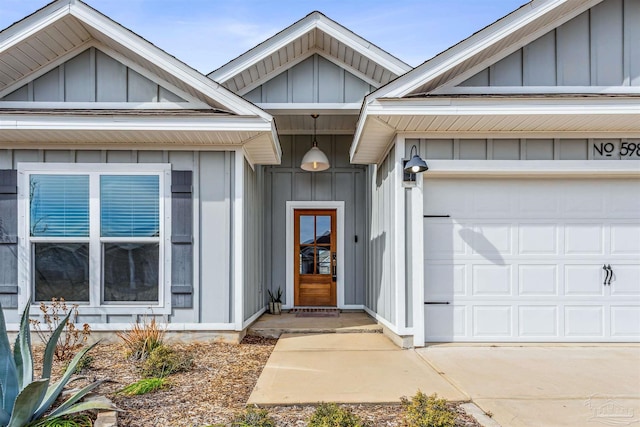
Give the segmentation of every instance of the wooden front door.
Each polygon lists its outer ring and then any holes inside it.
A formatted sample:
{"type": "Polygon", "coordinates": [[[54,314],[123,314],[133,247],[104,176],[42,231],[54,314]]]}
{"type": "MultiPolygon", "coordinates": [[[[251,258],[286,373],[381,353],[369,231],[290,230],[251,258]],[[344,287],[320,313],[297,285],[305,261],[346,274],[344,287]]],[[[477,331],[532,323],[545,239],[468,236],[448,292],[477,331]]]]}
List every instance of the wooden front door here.
{"type": "Polygon", "coordinates": [[[333,307],[337,306],[336,287],[337,262],[336,249],[336,210],[319,210],[302,209],[294,211],[294,237],[295,241],[294,250],[294,292],[295,306],[328,306],[333,307]]]}

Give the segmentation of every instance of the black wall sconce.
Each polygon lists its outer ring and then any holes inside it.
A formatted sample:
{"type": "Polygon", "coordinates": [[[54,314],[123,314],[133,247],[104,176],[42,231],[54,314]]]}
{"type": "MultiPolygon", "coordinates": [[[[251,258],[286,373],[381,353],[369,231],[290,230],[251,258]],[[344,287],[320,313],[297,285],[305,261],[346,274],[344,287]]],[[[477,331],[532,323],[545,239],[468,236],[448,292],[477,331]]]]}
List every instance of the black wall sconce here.
{"type": "Polygon", "coordinates": [[[403,182],[415,182],[417,174],[427,171],[428,167],[425,161],[418,154],[418,150],[416,145],[413,145],[410,151],[410,160],[404,160],[404,169],[403,182]]]}

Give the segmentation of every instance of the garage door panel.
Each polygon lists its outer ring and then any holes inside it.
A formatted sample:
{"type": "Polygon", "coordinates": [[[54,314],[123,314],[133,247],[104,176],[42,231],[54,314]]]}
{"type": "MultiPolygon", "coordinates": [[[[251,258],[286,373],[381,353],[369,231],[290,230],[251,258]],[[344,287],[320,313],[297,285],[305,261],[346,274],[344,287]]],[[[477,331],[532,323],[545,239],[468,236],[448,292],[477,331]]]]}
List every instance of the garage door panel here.
{"type": "Polygon", "coordinates": [[[457,265],[451,264],[439,264],[433,265],[425,266],[425,278],[426,286],[425,297],[427,301],[441,299],[445,301],[450,301],[453,296],[463,296],[467,295],[467,285],[466,264],[461,264],[457,265]]]}
{"type": "Polygon", "coordinates": [[[473,307],[473,336],[477,338],[493,339],[498,338],[512,337],[512,306],[479,306],[477,305],[473,307]]]}
{"type": "Polygon", "coordinates": [[[475,296],[512,296],[512,269],[510,265],[472,265],[472,294],[475,296]]]}
{"type": "Polygon", "coordinates": [[[443,305],[428,305],[425,314],[426,334],[433,342],[446,341],[455,341],[468,336],[467,327],[467,307],[463,306],[443,305]]]}
{"type": "Polygon", "coordinates": [[[611,253],[615,255],[630,255],[640,257],[640,225],[638,224],[626,223],[628,224],[611,224],[611,253]]]}
{"type": "Polygon", "coordinates": [[[518,316],[519,334],[521,337],[534,338],[538,338],[542,337],[549,338],[558,336],[559,327],[558,320],[558,307],[554,305],[552,306],[531,305],[527,306],[518,306],[518,316]]]}
{"type": "Polygon", "coordinates": [[[559,253],[558,236],[558,227],[554,224],[543,224],[521,223],[518,227],[519,231],[518,248],[518,254],[523,255],[556,255],[559,253]]]}
{"type": "Polygon", "coordinates": [[[600,306],[565,306],[565,331],[564,335],[568,337],[604,337],[604,307],[600,306]]]}
{"type": "Polygon", "coordinates": [[[519,295],[524,296],[558,296],[558,269],[556,265],[518,265],[519,287],[519,295]]]}
{"type": "Polygon", "coordinates": [[[425,255],[431,259],[450,259],[452,255],[464,255],[467,249],[467,245],[460,232],[463,228],[463,225],[455,223],[449,220],[445,221],[439,221],[431,220],[425,222],[424,226],[425,246],[425,255]]]}
{"type": "Polygon", "coordinates": [[[604,232],[602,223],[590,224],[579,223],[581,224],[565,224],[565,254],[570,255],[604,255],[604,232]]]}
{"type": "Polygon", "coordinates": [[[604,273],[603,266],[599,264],[597,265],[579,264],[581,265],[564,265],[564,294],[567,296],[584,296],[603,297],[605,292],[604,279],[604,273]]]}
{"type": "Polygon", "coordinates": [[[615,337],[636,337],[640,336],[640,307],[636,306],[611,306],[611,335],[615,337]]]}
{"type": "Polygon", "coordinates": [[[640,265],[617,265],[612,265],[613,274],[611,280],[610,291],[612,296],[621,297],[634,297],[635,302],[638,303],[640,298],[640,265]]]}
{"type": "Polygon", "coordinates": [[[504,257],[512,255],[512,224],[485,224],[481,223],[474,225],[473,229],[467,228],[461,229],[459,233],[464,241],[471,246],[473,254],[477,254],[488,260],[495,260],[502,261],[504,257]]]}

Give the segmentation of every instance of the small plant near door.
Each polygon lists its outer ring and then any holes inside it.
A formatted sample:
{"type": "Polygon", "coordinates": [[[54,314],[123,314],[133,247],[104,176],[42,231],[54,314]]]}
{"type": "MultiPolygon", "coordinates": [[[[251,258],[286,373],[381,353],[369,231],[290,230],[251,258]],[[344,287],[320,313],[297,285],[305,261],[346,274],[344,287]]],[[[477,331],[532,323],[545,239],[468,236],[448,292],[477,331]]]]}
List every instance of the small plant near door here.
{"type": "Polygon", "coordinates": [[[269,310],[270,314],[279,315],[281,314],[282,304],[281,297],[282,299],[282,291],[280,287],[274,294],[269,288],[268,293],[270,301],[269,302],[269,310]]]}

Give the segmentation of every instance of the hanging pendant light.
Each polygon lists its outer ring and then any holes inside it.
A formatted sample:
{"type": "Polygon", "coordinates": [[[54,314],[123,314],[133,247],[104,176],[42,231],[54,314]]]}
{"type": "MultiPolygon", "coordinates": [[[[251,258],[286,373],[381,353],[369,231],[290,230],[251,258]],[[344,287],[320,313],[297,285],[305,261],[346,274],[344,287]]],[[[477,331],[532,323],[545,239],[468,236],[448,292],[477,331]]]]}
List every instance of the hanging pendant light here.
{"type": "Polygon", "coordinates": [[[318,117],[318,114],[312,114],[311,116],[314,121],[313,144],[312,148],[305,154],[303,158],[300,166],[303,170],[312,172],[316,172],[325,170],[330,167],[329,161],[325,153],[318,148],[317,140],[316,135],[317,132],[316,121],[318,117]]]}

